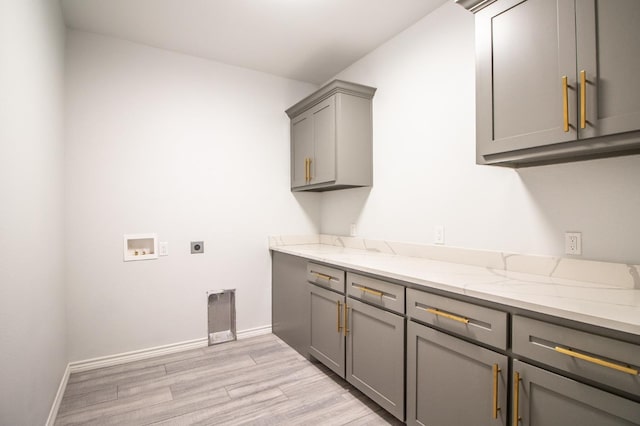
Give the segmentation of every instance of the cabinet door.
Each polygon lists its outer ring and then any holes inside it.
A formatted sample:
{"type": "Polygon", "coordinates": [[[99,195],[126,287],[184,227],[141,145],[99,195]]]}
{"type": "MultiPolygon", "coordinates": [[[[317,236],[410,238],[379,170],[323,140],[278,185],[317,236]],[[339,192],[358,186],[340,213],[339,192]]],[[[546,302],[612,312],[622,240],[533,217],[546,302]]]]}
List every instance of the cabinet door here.
{"type": "Polygon", "coordinates": [[[313,144],[314,154],[311,165],[311,184],[323,183],[336,180],[336,127],[335,104],[335,94],[312,108],[311,115],[313,118],[313,144]]]}
{"type": "Polygon", "coordinates": [[[545,426],[568,425],[591,426],[623,426],[640,425],[640,404],[552,373],[514,359],[513,365],[514,377],[513,404],[513,425],[528,426],[545,426]]]}
{"type": "Polygon", "coordinates": [[[574,0],[507,0],[496,2],[476,14],[477,112],[477,136],[478,162],[486,162],[488,155],[576,140],[577,136],[576,126],[577,122],[575,23],[575,9],[574,0]],[[563,86],[563,79],[566,75],[567,79],[566,92],[563,86]],[[569,125],[565,128],[565,111],[569,125]]]}
{"type": "Polygon", "coordinates": [[[308,180],[307,161],[313,157],[313,118],[309,112],[305,112],[291,120],[291,177],[292,187],[300,187],[308,184],[308,180]]]}
{"type": "Polygon", "coordinates": [[[640,30],[640,0],[578,0],[576,6],[578,61],[578,73],[585,72],[586,85],[580,89],[587,91],[583,106],[582,92],[580,99],[580,109],[585,108],[587,121],[579,126],[580,138],[608,135],[640,130],[640,30]]]}
{"type": "Polygon", "coordinates": [[[309,339],[309,291],[306,282],[306,271],[307,261],[303,258],[278,252],[272,252],[272,332],[308,359],[309,339]]]}
{"type": "Polygon", "coordinates": [[[312,284],[308,284],[310,295],[310,340],[309,353],[340,376],[345,378],[345,338],[343,332],[344,296],[340,294],[324,289],[312,284]]]}
{"type": "Polygon", "coordinates": [[[404,420],[404,349],[405,321],[404,317],[374,307],[347,297],[348,313],[346,324],[348,328],[347,337],[347,380],[366,395],[400,420],[404,420]]]}
{"type": "Polygon", "coordinates": [[[407,325],[407,425],[444,426],[476,426],[483,425],[502,426],[508,424],[507,413],[507,391],[508,361],[507,357],[411,321],[407,325]]]}

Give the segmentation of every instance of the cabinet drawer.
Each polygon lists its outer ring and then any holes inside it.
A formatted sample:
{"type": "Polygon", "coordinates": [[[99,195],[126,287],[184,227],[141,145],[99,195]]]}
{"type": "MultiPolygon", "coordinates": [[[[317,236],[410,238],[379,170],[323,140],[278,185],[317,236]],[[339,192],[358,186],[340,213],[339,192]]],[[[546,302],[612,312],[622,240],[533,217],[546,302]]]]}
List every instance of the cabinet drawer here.
{"type": "Polygon", "coordinates": [[[433,325],[443,329],[501,349],[506,349],[507,343],[507,313],[441,296],[428,293],[413,289],[407,289],[407,316],[427,324],[433,325]]]}
{"type": "Polygon", "coordinates": [[[313,263],[307,263],[307,279],[309,282],[344,294],[345,290],[345,283],[344,279],[345,275],[344,271],[334,268],[313,263]]]}
{"type": "Polygon", "coordinates": [[[389,283],[381,280],[352,273],[347,273],[347,294],[354,298],[362,300],[370,304],[382,307],[401,314],[405,313],[405,290],[404,286],[389,283]]]}
{"type": "Polygon", "coordinates": [[[520,316],[513,316],[512,344],[514,353],[568,372],[636,395],[640,394],[640,346],[625,342],[557,325],[520,316]]]}

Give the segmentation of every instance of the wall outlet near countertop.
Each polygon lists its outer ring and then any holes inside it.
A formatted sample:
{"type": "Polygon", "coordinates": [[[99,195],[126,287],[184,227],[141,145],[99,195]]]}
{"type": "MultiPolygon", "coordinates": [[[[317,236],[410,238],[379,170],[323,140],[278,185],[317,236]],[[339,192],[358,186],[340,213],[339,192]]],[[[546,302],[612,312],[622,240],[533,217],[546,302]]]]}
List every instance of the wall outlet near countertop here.
{"type": "Polygon", "coordinates": [[[350,237],[356,237],[357,235],[357,230],[355,222],[350,225],[350,237]]]}
{"type": "Polygon", "coordinates": [[[168,248],[168,242],[159,242],[159,256],[168,256],[169,253],[168,248]]]}
{"type": "Polygon", "coordinates": [[[437,244],[444,244],[444,225],[438,225],[434,227],[434,243],[437,244]]]}
{"type": "Polygon", "coordinates": [[[565,254],[574,255],[581,255],[582,253],[581,232],[565,232],[565,254]]]}

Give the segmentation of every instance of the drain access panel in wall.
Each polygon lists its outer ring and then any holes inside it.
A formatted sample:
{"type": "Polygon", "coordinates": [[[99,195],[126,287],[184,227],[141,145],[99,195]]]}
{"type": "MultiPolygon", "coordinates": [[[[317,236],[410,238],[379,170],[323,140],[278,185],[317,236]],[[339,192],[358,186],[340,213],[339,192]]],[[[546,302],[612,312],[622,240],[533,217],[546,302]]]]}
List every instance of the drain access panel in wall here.
{"type": "Polygon", "coordinates": [[[124,261],[145,260],[158,258],[158,241],[157,234],[149,233],[151,234],[128,234],[124,235],[124,261]]]}

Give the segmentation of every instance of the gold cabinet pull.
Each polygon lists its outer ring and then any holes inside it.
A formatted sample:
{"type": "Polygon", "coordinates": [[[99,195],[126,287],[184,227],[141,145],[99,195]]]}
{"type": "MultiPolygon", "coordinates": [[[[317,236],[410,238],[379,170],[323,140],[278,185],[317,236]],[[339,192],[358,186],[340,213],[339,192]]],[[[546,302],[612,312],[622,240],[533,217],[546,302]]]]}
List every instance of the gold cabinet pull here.
{"type": "Polygon", "coordinates": [[[343,328],[344,332],[344,336],[347,336],[348,332],[350,331],[348,327],[348,309],[350,309],[346,302],[345,302],[343,306],[344,306],[344,326],[343,328]]]}
{"type": "Polygon", "coordinates": [[[316,272],[313,272],[314,276],[315,274],[317,278],[321,278],[326,280],[329,281],[333,278],[332,277],[328,275],[316,272]]]}
{"type": "Polygon", "coordinates": [[[359,286],[355,285],[353,286],[364,292],[374,295],[378,297],[382,297],[384,293],[376,290],[374,290],[364,286],[359,286]]]}
{"type": "Polygon", "coordinates": [[[555,351],[563,354],[569,356],[583,360],[595,364],[612,369],[632,375],[637,375],[639,374],[638,370],[611,362],[587,355],[568,349],[556,346],[555,351]]]}
{"type": "Polygon", "coordinates": [[[337,301],[337,332],[340,333],[342,329],[340,318],[341,314],[341,305],[340,301],[337,301]]]}
{"type": "Polygon", "coordinates": [[[580,128],[586,128],[586,89],[587,91],[586,84],[587,84],[586,77],[586,73],[583,69],[580,73],[581,84],[580,103],[580,128]]]}
{"type": "Polygon", "coordinates": [[[311,182],[312,178],[311,168],[312,158],[308,158],[308,181],[311,182]]]}
{"type": "Polygon", "coordinates": [[[492,368],[493,376],[493,418],[496,419],[498,418],[498,412],[500,409],[498,399],[498,394],[499,374],[501,370],[498,365],[499,364],[494,364],[492,368]]]}
{"type": "Polygon", "coordinates": [[[436,309],[432,308],[427,308],[426,311],[433,314],[437,316],[441,316],[452,320],[466,324],[470,323],[469,322],[469,319],[455,315],[440,311],[436,309]]]}
{"type": "Polygon", "coordinates": [[[562,80],[562,95],[563,103],[563,124],[564,122],[563,128],[564,132],[569,132],[569,118],[568,95],[568,77],[563,75],[562,80]]]}
{"type": "Polygon", "coordinates": [[[309,158],[305,158],[305,183],[308,183],[309,181],[309,158]]]}
{"type": "Polygon", "coordinates": [[[518,372],[514,372],[513,377],[514,382],[513,393],[513,426],[517,426],[521,419],[519,415],[519,385],[521,380],[518,372]]]}

